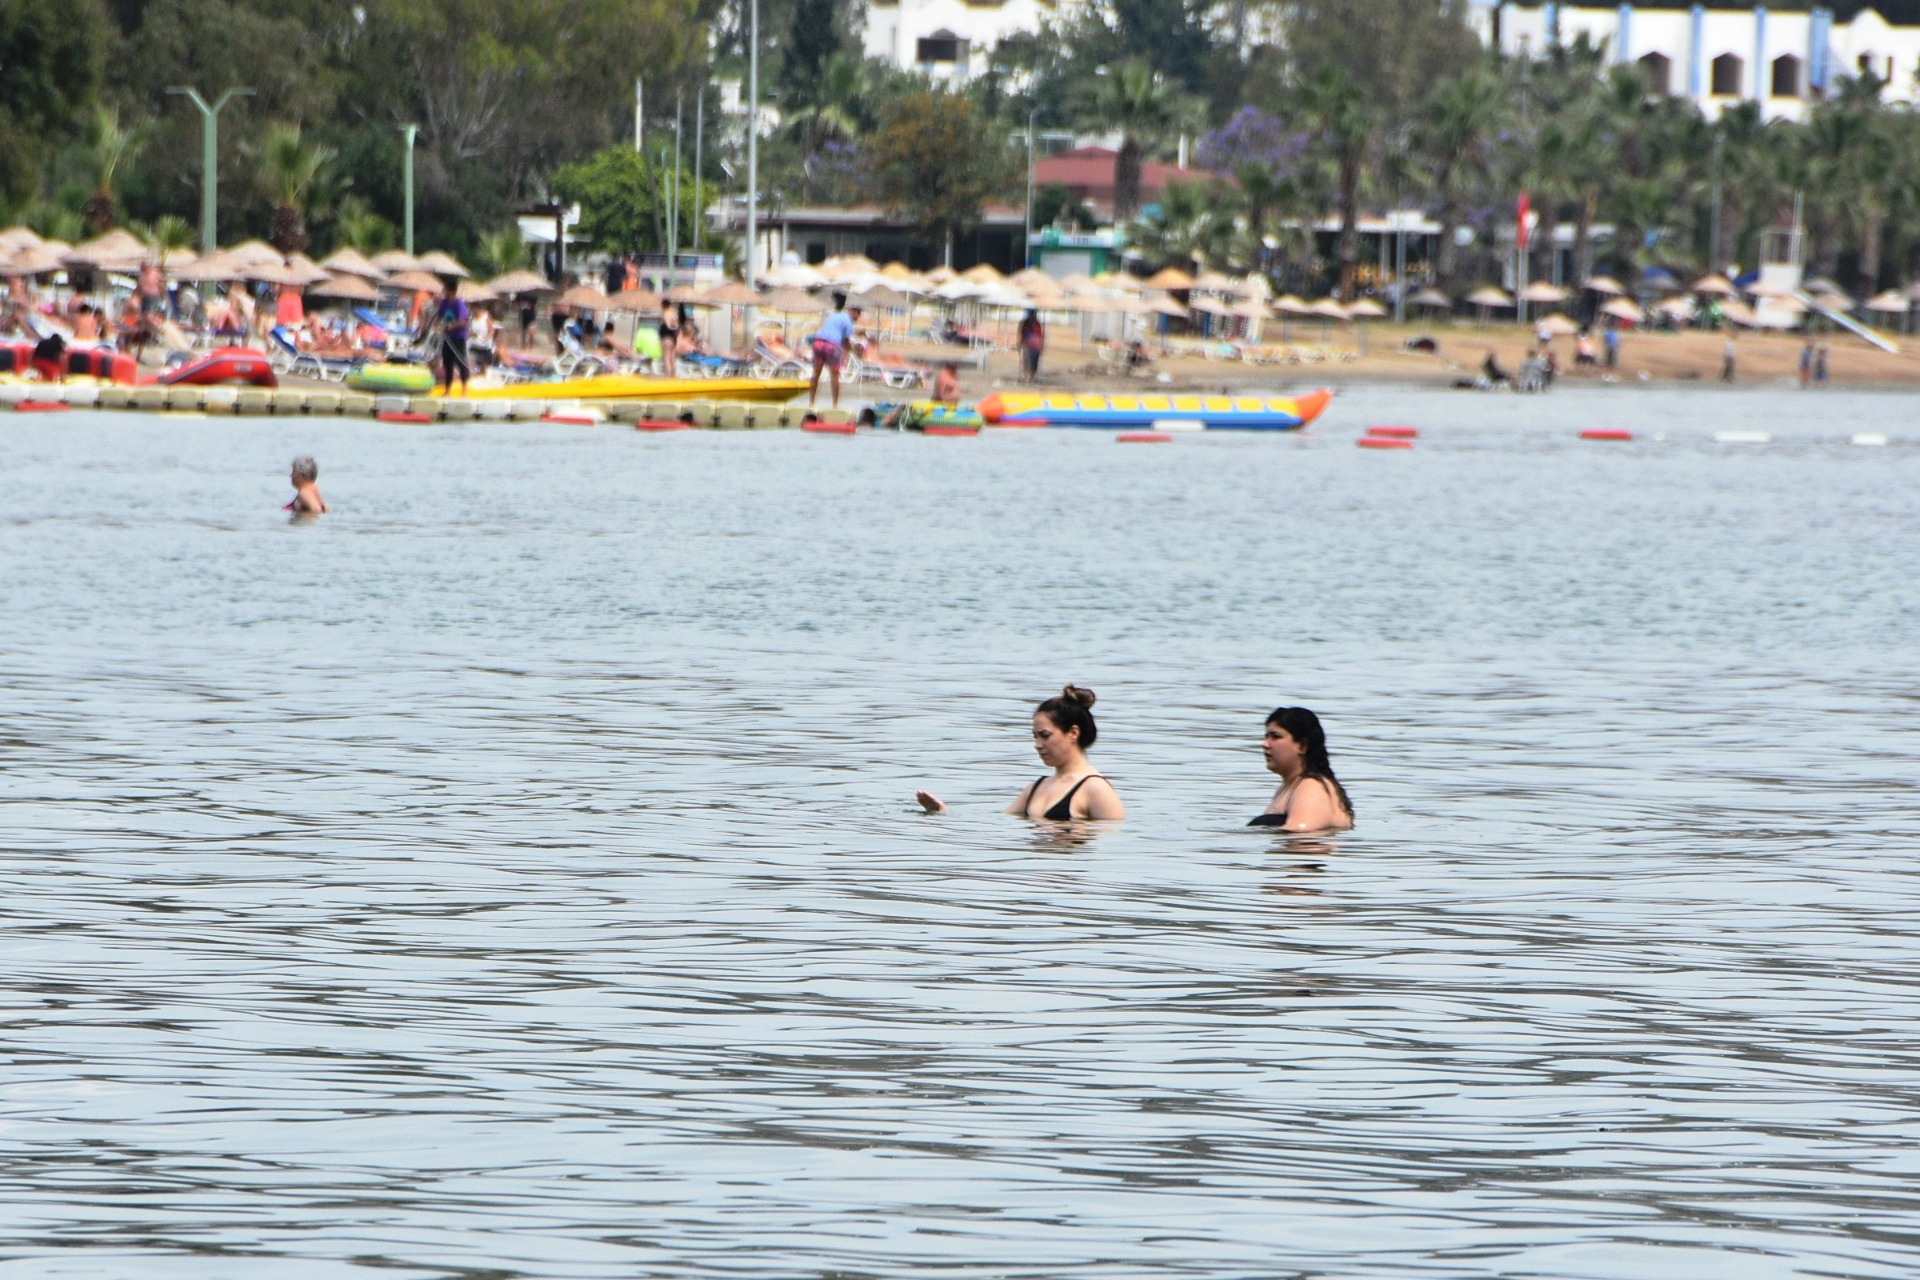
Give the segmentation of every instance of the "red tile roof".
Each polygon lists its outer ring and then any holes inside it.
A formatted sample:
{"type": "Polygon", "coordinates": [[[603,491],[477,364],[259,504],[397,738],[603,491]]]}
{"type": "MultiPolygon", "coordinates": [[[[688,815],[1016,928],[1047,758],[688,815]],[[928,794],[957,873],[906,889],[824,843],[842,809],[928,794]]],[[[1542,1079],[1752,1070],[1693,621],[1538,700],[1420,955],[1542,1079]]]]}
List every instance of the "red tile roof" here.
{"type": "MultiPolygon", "coordinates": [[[[1036,161],[1033,179],[1038,186],[1061,185],[1105,214],[1111,215],[1117,152],[1110,148],[1084,147],[1060,152],[1036,161]]],[[[1147,161],[1142,163],[1141,190],[1143,197],[1150,199],[1172,182],[1202,182],[1220,179],[1220,175],[1204,170],[1185,168],[1159,162],[1147,161]]]]}

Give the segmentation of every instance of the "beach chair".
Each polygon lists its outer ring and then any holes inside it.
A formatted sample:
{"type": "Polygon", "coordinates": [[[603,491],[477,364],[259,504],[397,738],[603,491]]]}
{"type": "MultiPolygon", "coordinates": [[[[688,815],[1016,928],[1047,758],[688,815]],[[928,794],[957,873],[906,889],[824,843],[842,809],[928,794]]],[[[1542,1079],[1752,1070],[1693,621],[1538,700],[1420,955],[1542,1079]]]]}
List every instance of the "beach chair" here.
{"type": "Polygon", "coordinates": [[[560,349],[552,362],[553,372],[562,379],[593,376],[607,371],[605,362],[598,356],[585,350],[573,334],[564,329],[559,334],[560,349]]]}
{"type": "Polygon", "coordinates": [[[282,326],[275,326],[269,333],[269,362],[278,372],[310,377],[325,381],[341,381],[364,361],[360,357],[326,356],[300,349],[292,332],[282,326]]]}
{"type": "Polygon", "coordinates": [[[784,344],[763,337],[755,343],[753,374],[762,378],[805,376],[810,373],[811,365],[803,361],[784,344]]]}

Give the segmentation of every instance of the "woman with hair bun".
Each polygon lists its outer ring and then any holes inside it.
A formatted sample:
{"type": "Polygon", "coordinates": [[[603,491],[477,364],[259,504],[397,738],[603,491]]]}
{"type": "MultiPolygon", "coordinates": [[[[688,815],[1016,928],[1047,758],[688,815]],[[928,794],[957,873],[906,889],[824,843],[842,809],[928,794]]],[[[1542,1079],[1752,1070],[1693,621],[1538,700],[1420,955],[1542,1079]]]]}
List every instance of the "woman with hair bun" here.
{"type": "Polygon", "coordinates": [[[1279,707],[1266,720],[1263,749],[1268,769],[1284,780],[1265,811],[1250,822],[1250,826],[1281,828],[1290,832],[1321,832],[1351,829],[1354,824],[1353,807],[1347,793],[1334,774],[1327,751],[1325,733],[1315,713],[1303,707],[1279,707]]]}
{"type": "MultiPolygon", "coordinates": [[[[1097,727],[1090,711],[1096,701],[1093,691],[1067,684],[1062,693],[1040,703],[1031,720],[1035,751],[1054,772],[1034,780],[1004,811],[1034,820],[1067,821],[1080,819],[1119,820],[1125,818],[1125,806],[1110,783],[1092,770],[1084,755],[1097,739],[1097,727]]],[[[928,813],[946,812],[946,805],[930,793],[920,790],[915,796],[928,813]]]]}

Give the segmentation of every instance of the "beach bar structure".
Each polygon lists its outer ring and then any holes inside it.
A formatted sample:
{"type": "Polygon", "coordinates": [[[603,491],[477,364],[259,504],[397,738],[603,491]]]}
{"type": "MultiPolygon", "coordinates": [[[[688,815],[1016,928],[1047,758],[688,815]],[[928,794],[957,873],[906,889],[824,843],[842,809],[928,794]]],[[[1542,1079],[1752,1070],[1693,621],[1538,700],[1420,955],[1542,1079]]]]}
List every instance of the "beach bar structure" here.
{"type": "Polygon", "coordinates": [[[1571,44],[1583,33],[1591,43],[1604,46],[1614,63],[1638,65],[1652,94],[1688,98],[1710,119],[1737,102],[1755,102],[1767,119],[1801,120],[1843,78],[1869,73],[1889,82],[1882,94],[1888,101],[1920,105],[1915,73],[1920,73],[1920,26],[1890,24],[1875,8],[1862,8],[1842,22],[1829,7],[1786,12],[1761,6],[1729,8],[1695,5],[1622,4],[1610,7],[1504,3],[1480,13],[1483,38],[1510,57],[1539,57],[1555,44],[1571,44]]]}

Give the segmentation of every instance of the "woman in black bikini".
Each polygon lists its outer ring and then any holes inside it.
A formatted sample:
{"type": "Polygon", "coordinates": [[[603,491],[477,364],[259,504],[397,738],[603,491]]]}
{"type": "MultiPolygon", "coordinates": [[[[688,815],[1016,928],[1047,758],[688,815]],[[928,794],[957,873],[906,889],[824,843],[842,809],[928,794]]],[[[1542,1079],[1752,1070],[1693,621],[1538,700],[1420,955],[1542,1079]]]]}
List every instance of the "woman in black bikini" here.
{"type": "MultiPolygon", "coordinates": [[[[1054,774],[1036,779],[1005,809],[1007,813],[1038,820],[1069,821],[1078,819],[1117,820],[1125,818],[1125,806],[1110,783],[1091,769],[1084,752],[1096,742],[1097,728],[1090,711],[1096,699],[1092,691],[1068,685],[1061,694],[1041,703],[1031,719],[1035,749],[1042,761],[1053,768],[1054,774]]],[[[915,796],[928,813],[946,812],[945,804],[927,791],[918,791],[915,796]]]]}
{"type": "Polygon", "coordinates": [[[1327,752],[1325,733],[1316,714],[1303,707],[1281,707],[1267,718],[1263,746],[1268,769],[1284,780],[1266,810],[1248,825],[1279,828],[1291,832],[1321,832],[1351,829],[1354,824],[1352,802],[1334,774],[1327,752]]]}
{"type": "Polygon", "coordinates": [[[662,373],[671,378],[676,375],[676,365],[681,329],[681,319],[678,305],[668,301],[662,305],[662,313],[657,328],[661,357],[662,373]]]}

